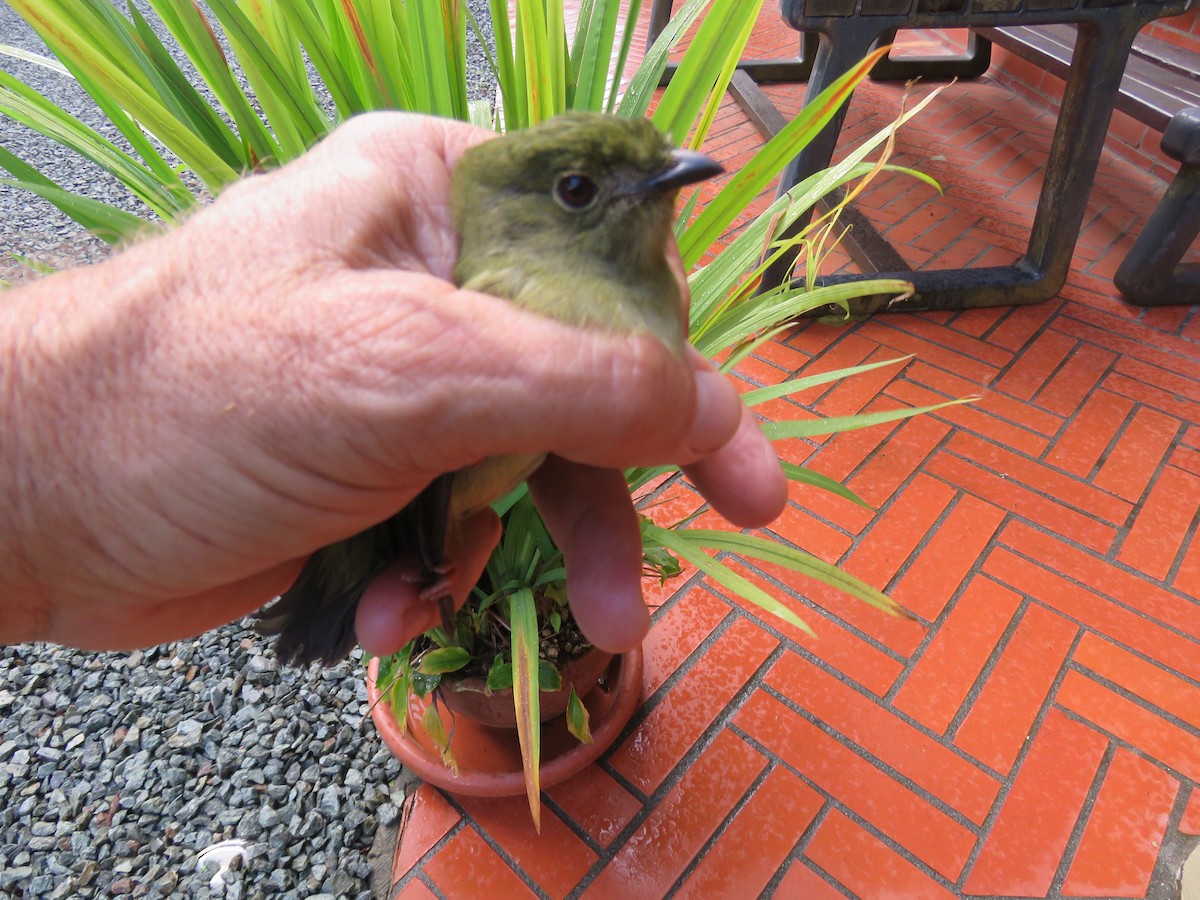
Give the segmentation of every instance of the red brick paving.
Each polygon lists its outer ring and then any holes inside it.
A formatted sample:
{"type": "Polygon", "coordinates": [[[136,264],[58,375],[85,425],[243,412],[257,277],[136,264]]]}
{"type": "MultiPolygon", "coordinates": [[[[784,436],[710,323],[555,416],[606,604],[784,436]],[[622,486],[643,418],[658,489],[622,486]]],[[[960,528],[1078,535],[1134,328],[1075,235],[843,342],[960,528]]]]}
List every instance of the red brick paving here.
{"type": "Polygon", "coordinates": [[[1179,830],[1184,833],[1194,835],[1200,834],[1200,788],[1192,788],[1190,794],[1187,807],[1179,824],[1179,830]]]}
{"type": "Polygon", "coordinates": [[[945,735],[951,723],[962,708],[984,668],[1015,616],[1021,601],[1020,595],[986,578],[973,578],[962,596],[942,622],[941,626],[910,670],[909,675],[894,697],[893,707],[927,728],[935,735],[945,735]]]}
{"type": "Polygon", "coordinates": [[[730,731],[721,729],[690,764],[682,770],[676,784],[652,807],[583,894],[594,897],[645,897],[662,895],[675,883],[751,787],[768,763],[768,759],[730,731]]]}
{"type": "Polygon", "coordinates": [[[779,867],[785,863],[799,840],[824,805],[824,798],[791,770],[781,766],[771,770],[748,801],[710,849],[700,856],[696,869],[683,884],[679,897],[692,897],[698,900],[758,893],[773,880],[779,867]],[[747,852],[748,847],[756,848],[752,854],[747,852]]]}
{"type": "Polygon", "coordinates": [[[1102,894],[1123,897],[1142,897],[1147,890],[1179,786],[1177,780],[1150,761],[1123,748],[1118,748],[1101,786],[1064,884],[1063,893],[1070,896],[1091,896],[1102,894]]]}
{"type": "Polygon", "coordinates": [[[805,857],[838,882],[860,897],[929,898],[935,900],[955,896],[870,832],[835,810],[827,818],[806,848],[805,857]]]}
{"type": "MultiPolygon", "coordinates": [[[[547,790],[542,836],[534,836],[523,799],[483,801],[452,797],[423,786],[412,798],[397,857],[397,896],[743,897],[767,892],[778,897],[1147,897],[1165,847],[1200,834],[1200,349],[1200,315],[1188,307],[1143,310],[1123,303],[1108,280],[1163,185],[1124,159],[1106,152],[1069,280],[1060,297],[1032,307],[886,315],[842,328],[807,321],[738,370],[748,387],[870,360],[917,355],[909,362],[762,407],[769,415],[838,415],[978,394],[980,401],[901,424],[780,445],[786,457],[843,480],[878,509],[873,513],[809,488],[793,487],[788,511],[770,531],[886,590],[919,617],[919,624],[890,619],[787,571],[764,565],[734,567],[796,610],[818,633],[815,639],[765,616],[688,571],[683,582],[648,590],[656,621],[646,645],[645,706],[613,749],[583,775],[547,790]]],[[[950,89],[900,135],[896,160],[936,176],[946,193],[889,176],[860,205],[908,260],[935,266],[1007,263],[1022,249],[1053,119],[994,74],[950,89]]],[[[868,83],[853,104],[845,134],[868,134],[896,114],[901,88],[868,83]]],[[[752,127],[728,101],[714,126],[713,154],[734,162],[758,146],[752,127]]],[[[790,53],[796,41],[767,11],[748,56],[790,53]]],[[[651,514],[671,522],[695,509],[694,492],[668,483],[651,514]]],[[[782,85],[766,89],[785,115],[799,107],[804,88],[782,85]]],[[[1034,90],[1053,90],[1033,69],[1034,90]]]]}
{"type": "Polygon", "coordinates": [[[982,838],[982,849],[962,889],[967,896],[1046,896],[1090,791],[1106,749],[1104,737],[1053,707],[1032,739],[1031,746],[988,833],[982,838]]]}
{"type": "Polygon", "coordinates": [[[480,885],[487,885],[489,894],[494,897],[513,898],[525,898],[537,896],[485,841],[477,830],[465,828],[456,832],[424,867],[425,873],[439,892],[447,896],[474,896],[480,885]]]}

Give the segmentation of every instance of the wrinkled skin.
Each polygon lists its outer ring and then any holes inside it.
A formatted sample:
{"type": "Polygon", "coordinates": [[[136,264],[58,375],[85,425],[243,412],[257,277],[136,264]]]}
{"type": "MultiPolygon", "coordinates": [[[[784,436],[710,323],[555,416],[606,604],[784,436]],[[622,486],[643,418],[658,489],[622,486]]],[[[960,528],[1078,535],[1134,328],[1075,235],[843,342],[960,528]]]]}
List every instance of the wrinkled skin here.
{"type": "MultiPolygon", "coordinates": [[[[84,648],[119,649],[183,638],[240,618],[287,589],[312,551],[378,522],[411,500],[435,475],[501,452],[553,452],[530,483],[544,517],[565,552],[580,626],[599,645],[622,649],[640,641],[649,622],[640,593],[636,521],[619,468],[679,462],[716,508],[737,526],[762,525],[780,512],[787,493],[777,459],[728,382],[695,355],[685,365],[651,338],[617,338],[570,328],[450,283],[457,249],[448,209],[450,170],[464,149],[490,135],[460,123],[386,112],[353,119],[301,160],[271,174],[247,179],[171,233],[143,243],[96,267],[63,273],[4,295],[0,315],[0,641],[46,640],[84,648]]],[[[437,621],[399,565],[372,582],[359,608],[357,630],[369,652],[389,653],[437,621]]],[[[485,510],[464,523],[454,592],[461,604],[499,535],[495,515],[485,510]]]]}

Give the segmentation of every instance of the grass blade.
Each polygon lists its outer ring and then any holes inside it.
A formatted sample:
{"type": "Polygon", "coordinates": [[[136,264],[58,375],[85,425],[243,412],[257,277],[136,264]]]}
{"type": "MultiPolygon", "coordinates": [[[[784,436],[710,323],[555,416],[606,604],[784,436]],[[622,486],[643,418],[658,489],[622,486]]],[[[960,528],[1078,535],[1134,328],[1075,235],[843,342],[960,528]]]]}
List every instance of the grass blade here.
{"type": "MultiPolygon", "coordinates": [[[[711,127],[716,115],[752,30],[758,13],[761,8],[761,1],[753,16],[747,19],[742,36],[735,44],[736,51],[728,54],[715,84],[709,92],[699,119],[693,130],[690,147],[698,150],[703,144],[711,127]]],[[[698,195],[698,190],[693,195],[698,195]]]]}
{"type": "MultiPolygon", "coordinates": [[[[617,109],[619,115],[638,118],[645,116],[652,98],[666,69],[670,51],[696,20],[710,5],[713,0],[688,0],[672,18],[643,58],[617,109]]],[[[671,136],[681,140],[683,136],[671,136]]]]}
{"type": "MultiPolygon", "coordinates": [[[[577,110],[603,111],[605,103],[605,93],[610,75],[617,23],[620,12],[620,4],[611,0],[583,0],[571,55],[571,76],[574,87],[570,108],[577,110]]],[[[619,68],[611,77],[620,78],[619,68]]]]}
{"type": "Polygon", "coordinates": [[[161,217],[169,221],[196,204],[192,195],[174,178],[165,184],[152,172],[124,153],[98,133],[61,109],[54,103],[0,70],[0,112],[69,148],[112,174],[161,217]]]}
{"type": "MultiPolygon", "coordinates": [[[[347,117],[359,108],[359,102],[351,76],[339,64],[328,27],[313,5],[313,0],[290,0],[279,4],[278,8],[298,38],[321,77],[341,117],[347,117]]],[[[284,75],[282,67],[273,74],[279,84],[268,89],[274,92],[290,93],[292,89],[284,86],[291,85],[298,88],[299,83],[284,75]]],[[[232,43],[233,37],[222,10],[218,15],[232,43]]],[[[228,0],[213,0],[212,5],[216,12],[219,5],[227,10],[230,5],[228,0]]],[[[242,51],[235,46],[239,60],[245,64],[242,51]]],[[[271,120],[277,132],[281,123],[271,120]]],[[[261,89],[255,84],[256,94],[261,89]]],[[[267,46],[263,39],[263,49],[267,46]]]]}
{"type": "Polygon", "coordinates": [[[834,479],[806,467],[781,460],[781,465],[786,476],[790,480],[817,488],[839,496],[863,508],[873,510],[874,508],[849,488],[834,479]]]}
{"type": "Polygon", "coordinates": [[[651,523],[644,523],[643,534],[694,566],[714,582],[726,588],[769,613],[789,623],[810,635],[814,635],[812,629],[786,605],[763,590],[757,585],[731,570],[700,549],[701,543],[696,537],[700,532],[665,529],[651,523]]]}
{"type": "Polygon", "coordinates": [[[912,615],[900,605],[867,583],[827,562],[798,549],[784,546],[776,541],[754,535],[725,531],[696,529],[685,532],[692,541],[701,546],[732,552],[740,556],[787,568],[840,590],[892,616],[913,619],[912,615]]]}
{"type": "Polygon", "coordinates": [[[702,108],[712,95],[722,95],[740,57],[754,22],[762,6],[763,0],[716,0],[680,61],[651,118],[658,127],[679,142],[693,129],[702,108]]]}
{"type": "Polygon", "coordinates": [[[65,190],[26,165],[4,148],[0,147],[0,167],[14,174],[23,172],[24,176],[17,179],[0,179],[0,183],[13,188],[31,191],[54,205],[64,213],[103,240],[114,245],[129,240],[148,227],[144,219],[120,209],[65,190]]]}
{"type": "Polygon", "coordinates": [[[40,55],[15,46],[0,44],[0,55],[5,56],[42,67],[58,75],[69,78],[70,74],[69,70],[58,60],[40,55]]]}
{"type": "Polygon", "coordinates": [[[198,7],[189,0],[150,0],[152,7],[178,42],[223,108],[234,121],[250,162],[253,167],[280,158],[278,145],[249,102],[232,71],[210,23],[198,7]]]}
{"type": "MultiPolygon", "coordinates": [[[[209,0],[209,4],[216,15],[230,43],[278,141],[284,161],[297,157],[331,130],[332,124],[325,114],[307,80],[301,83],[292,80],[289,66],[279,60],[268,44],[233,0],[209,0]]],[[[279,9],[295,12],[297,17],[288,21],[293,25],[304,18],[302,12],[312,12],[307,0],[282,4],[279,9]]],[[[328,74],[322,71],[322,75],[333,94],[328,74]]]]}
{"type": "Polygon", "coordinates": [[[240,173],[174,116],[151,88],[139,63],[132,60],[128,52],[132,27],[107,4],[61,1],[54,4],[13,0],[9,3],[35,30],[145,160],[168,181],[170,168],[141,132],[142,128],[155,135],[175,152],[211,189],[215,190],[235,179],[240,173]]]}
{"type": "Polygon", "coordinates": [[[634,25],[637,22],[643,0],[630,0],[622,24],[622,38],[616,61],[612,68],[608,97],[603,110],[613,114],[618,99],[629,57],[635,32],[634,25]]]}
{"type": "Polygon", "coordinates": [[[779,384],[749,391],[742,395],[743,402],[751,407],[770,400],[796,393],[831,382],[840,380],[880,368],[906,362],[914,358],[914,353],[902,357],[849,367],[835,369],[822,373],[786,381],[779,384]]]}
{"type": "Polygon", "coordinates": [[[147,56],[145,63],[147,72],[167,107],[180,122],[194,132],[233,168],[240,170],[253,168],[253,164],[244,151],[240,140],[192,85],[163,45],[150,25],[135,6],[130,5],[130,13],[134,26],[147,56]]]}
{"type": "Polygon", "coordinates": [[[864,428],[908,418],[942,409],[976,401],[978,397],[966,397],[921,407],[905,407],[900,409],[829,418],[763,423],[763,430],[769,440],[806,437],[836,433],[864,428]]]}
{"type": "Polygon", "coordinates": [[[498,89],[503,102],[502,116],[507,130],[514,130],[523,122],[527,122],[528,118],[520,115],[525,104],[520,88],[520,80],[515,47],[513,42],[512,27],[509,18],[507,0],[489,0],[489,8],[495,45],[495,58],[498,89]]]}
{"type": "Polygon", "coordinates": [[[534,597],[530,590],[522,589],[515,592],[510,599],[510,620],[511,630],[515,712],[529,807],[535,828],[540,834],[540,705],[538,625],[534,597]]]}
{"type": "Polygon", "coordinates": [[[803,109],[740,170],[733,176],[719,194],[700,214],[686,232],[681,243],[681,252],[686,267],[694,265],[701,253],[713,244],[745,204],[746,199],[762,191],[790,159],[794,157],[824,126],[850,97],[854,89],[867,75],[872,67],[889,49],[885,47],[877,49],[840,77],[803,109]]]}

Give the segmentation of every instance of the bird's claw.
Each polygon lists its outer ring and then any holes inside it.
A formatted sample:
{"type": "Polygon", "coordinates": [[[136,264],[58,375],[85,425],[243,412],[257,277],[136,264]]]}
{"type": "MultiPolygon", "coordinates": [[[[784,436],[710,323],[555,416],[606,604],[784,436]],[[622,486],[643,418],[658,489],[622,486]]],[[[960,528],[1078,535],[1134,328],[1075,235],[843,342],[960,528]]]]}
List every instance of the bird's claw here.
{"type": "Polygon", "coordinates": [[[419,595],[421,600],[427,603],[436,601],[440,610],[442,625],[448,636],[453,637],[455,630],[456,611],[452,593],[453,579],[456,569],[454,563],[444,562],[436,566],[432,566],[424,573],[426,578],[434,577],[421,591],[419,595]]]}

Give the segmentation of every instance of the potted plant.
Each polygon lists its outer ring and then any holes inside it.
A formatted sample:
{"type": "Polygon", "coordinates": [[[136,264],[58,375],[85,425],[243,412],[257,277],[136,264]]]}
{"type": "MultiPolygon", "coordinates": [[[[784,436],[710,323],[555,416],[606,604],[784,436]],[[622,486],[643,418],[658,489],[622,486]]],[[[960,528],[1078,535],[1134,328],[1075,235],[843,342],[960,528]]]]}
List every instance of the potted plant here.
{"type": "MultiPolygon", "coordinates": [[[[651,116],[661,130],[701,146],[763,1],[688,0],[626,84],[621,80],[641,2],[630,2],[624,20],[617,0],[584,0],[573,36],[567,34],[562,0],[515,0],[512,32],[507,0],[489,0],[497,47],[490,60],[502,95],[499,111],[465,99],[465,33],[473,20],[460,0],[382,3],[371,0],[240,4],[232,0],[209,0],[214,21],[186,0],[149,0],[216,100],[212,102],[192,86],[135,6],[124,17],[106,0],[9,0],[39,32],[57,58],[41,62],[75,78],[92,95],[133,150],[123,150],[0,70],[0,112],[48,135],[114,174],[168,226],[248,171],[281,164],[303,152],[346,117],[371,108],[397,108],[463,118],[497,129],[517,129],[568,109],[602,110],[628,116],[646,116],[673,44],[699,20],[699,26],[651,116]],[[308,60],[321,75],[333,113],[309,83],[308,60]]],[[[716,243],[728,226],[809,138],[818,132],[886,49],[879,49],[799,114],[703,207],[694,191],[679,215],[677,234],[685,269],[711,254],[709,263],[692,274],[691,339],[726,371],[800,315],[866,293],[905,292],[903,281],[873,281],[809,290],[788,285],[757,293],[763,260],[796,249],[812,273],[835,236],[835,215],[819,219],[802,235],[782,243],[774,238],[832,188],[868,176],[885,164],[865,162],[868,153],[887,141],[895,125],[863,144],[843,162],[793,188],[724,248],[716,243]]],[[[379,665],[379,692],[399,723],[411,724],[408,701],[444,696],[453,673],[472,670],[484,680],[484,693],[512,688],[524,785],[536,823],[540,799],[541,689],[564,680],[559,665],[542,665],[544,636],[572,635],[561,563],[526,495],[520,489],[502,503],[506,531],[486,577],[450,635],[435,629],[379,665]]],[[[771,561],[840,587],[893,614],[899,609],[876,590],[808,554],[750,534],[676,527],[645,518],[642,537],[648,566],[663,578],[679,569],[677,558],[767,611],[806,628],[791,610],[709,554],[724,551],[771,561]]],[[[66,191],[1,147],[0,166],[14,177],[6,182],[36,192],[112,243],[130,239],[148,226],[143,218],[66,191]]],[[[845,419],[776,423],[771,437],[798,437],[872,424],[924,411],[904,410],[845,419]]],[[[437,700],[420,712],[420,721],[440,755],[461,763],[450,748],[457,723],[443,721],[437,700]]],[[[566,679],[565,718],[577,736],[588,739],[586,680],[566,679]]],[[[751,392],[745,401],[760,403],[871,367],[860,367],[751,392]]],[[[846,488],[794,464],[786,472],[793,479],[855,499],[846,488]]],[[[635,493],[671,472],[659,468],[626,473],[635,493]]]]}
{"type": "Polygon", "coordinates": [[[531,780],[536,788],[562,780],[590,763],[613,741],[638,705],[641,674],[640,650],[616,658],[589,645],[571,617],[561,556],[541,521],[526,491],[517,491],[499,504],[505,530],[470,600],[458,613],[454,635],[438,627],[407,644],[400,652],[371,663],[368,687],[373,715],[383,739],[402,761],[426,780],[458,792],[495,797],[525,793],[531,780]],[[532,745],[525,748],[517,737],[518,730],[532,745]]]}

